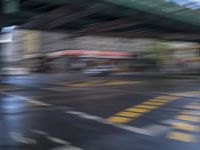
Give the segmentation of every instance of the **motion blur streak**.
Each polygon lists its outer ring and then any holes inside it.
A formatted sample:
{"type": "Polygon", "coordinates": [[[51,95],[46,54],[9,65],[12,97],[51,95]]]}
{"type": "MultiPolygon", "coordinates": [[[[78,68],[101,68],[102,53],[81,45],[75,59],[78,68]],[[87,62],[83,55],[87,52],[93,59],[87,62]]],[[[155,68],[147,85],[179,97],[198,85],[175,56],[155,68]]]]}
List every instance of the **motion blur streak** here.
{"type": "Polygon", "coordinates": [[[137,150],[199,150],[200,144],[200,31],[200,0],[72,0],[0,0],[0,112],[0,150],[137,150]]]}

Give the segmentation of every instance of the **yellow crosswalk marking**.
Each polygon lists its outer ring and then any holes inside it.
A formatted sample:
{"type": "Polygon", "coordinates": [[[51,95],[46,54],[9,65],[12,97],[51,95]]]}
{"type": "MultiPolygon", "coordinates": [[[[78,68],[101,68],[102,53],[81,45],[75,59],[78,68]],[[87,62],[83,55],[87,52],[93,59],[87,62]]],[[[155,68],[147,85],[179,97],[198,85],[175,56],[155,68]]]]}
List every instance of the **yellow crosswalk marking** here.
{"type": "Polygon", "coordinates": [[[120,112],[115,115],[119,116],[130,117],[137,117],[141,116],[141,113],[129,112],[120,112]]]}
{"type": "Polygon", "coordinates": [[[108,118],[107,121],[112,122],[121,123],[125,123],[129,122],[130,118],[121,117],[117,116],[115,116],[108,118]]]}
{"type": "Polygon", "coordinates": [[[181,114],[189,115],[193,115],[200,116],[200,111],[182,111],[181,114]]]}
{"type": "MultiPolygon", "coordinates": [[[[112,122],[125,123],[130,122],[128,121],[133,120],[130,118],[134,118],[134,119],[143,115],[153,110],[154,109],[160,108],[161,106],[166,104],[174,100],[181,98],[181,96],[177,95],[180,94],[190,94],[188,93],[178,93],[178,94],[170,95],[164,95],[158,96],[148,100],[148,101],[141,103],[140,104],[126,109],[108,118],[107,120],[112,122]]],[[[200,122],[200,117],[196,116],[199,115],[198,112],[191,111],[193,112],[185,111],[180,114],[182,115],[176,116],[176,119],[193,122],[200,122]]],[[[184,129],[191,128],[187,130],[196,130],[195,126],[186,124],[175,124],[174,127],[182,129],[184,129]]],[[[130,83],[126,81],[114,80],[113,81],[109,81],[106,83],[101,84],[104,85],[115,84],[119,84],[124,83],[122,84],[128,83],[130,83]]],[[[193,104],[192,107],[197,109],[198,108],[199,110],[199,105],[195,106],[195,104],[193,104]]]]}
{"type": "Polygon", "coordinates": [[[159,99],[170,100],[174,100],[180,98],[176,96],[159,96],[154,98],[155,99],[159,99]]]}
{"type": "Polygon", "coordinates": [[[200,102],[193,102],[192,105],[200,106],[200,102]]]}
{"type": "Polygon", "coordinates": [[[171,101],[169,100],[157,99],[151,99],[147,101],[150,102],[165,102],[166,103],[171,101]]]}
{"type": "Polygon", "coordinates": [[[173,125],[173,128],[184,130],[193,131],[199,131],[199,127],[197,126],[185,123],[173,123],[172,127],[173,125]]]}
{"type": "Polygon", "coordinates": [[[177,93],[179,94],[175,94],[175,95],[183,97],[187,97],[192,96],[194,95],[191,93],[177,93]]]}
{"type": "Polygon", "coordinates": [[[141,113],[145,113],[150,111],[152,111],[148,109],[136,108],[132,107],[134,108],[129,108],[125,110],[128,111],[141,113]]]}
{"type": "Polygon", "coordinates": [[[200,94],[200,90],[196,91],[193,91],[189,93],[200,94]]]}
{"type": "Polygon", "coordinates": [[[196,142],[197,140],[196,136],[189,134],[182,133],[178,132],[171,132],[166,136],[170,139],[184,142],[196,142]]]}
{"type": "Polygon", "coordinates": [[[145,102],[142,104],[151,105],[157,105],[158,106],[166,104],[166,102],[145,102]]]}
{"type": "Polygon", "coordinates": [[[188,121],[195,122],[200,122],[200,117],[193,116],[185,115],[179,115],[175,117],[177,118],[176,119],[188,121]]]}
{"type": "Polygon", "coordinates": [[[184,108],[192,109],[195,109],[200,110],[200,106],[196,105],[189,105],[184,108]]]}
{"type": "Polygon", "coordinates": [[[146,105],[140,104],[142,105],[138,105],[134,107],[139,108],[150,109],[154,109],[158,108],[158,106],[146,105]]]}

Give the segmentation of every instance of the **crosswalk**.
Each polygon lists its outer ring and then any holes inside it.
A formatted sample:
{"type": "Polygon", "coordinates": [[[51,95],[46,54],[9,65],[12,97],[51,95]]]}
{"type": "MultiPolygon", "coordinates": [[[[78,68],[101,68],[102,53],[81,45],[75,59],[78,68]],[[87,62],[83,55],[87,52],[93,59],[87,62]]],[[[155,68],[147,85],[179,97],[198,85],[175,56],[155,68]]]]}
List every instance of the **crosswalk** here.
{"type": "Polygon", "coordinates": [[[193,103],[185,106],[186,109],[189,108],[190,110],[185,110],[181,111],[178,115],[175,116],[175,120],[177,120],[173,122],[171,126],[172,127],[172,131],[171,131],[165,136],[169,139],[184,142],[197,142],[200,140],[198,135],[200,132],[200,109],[198,110],[195,110],[196,109],[196,106],[199,107],[200,105],[198,105],[193,105],[197,103],[193,103]],[[195,111],[193,111],[194,109],[195,111]],[[192,107],[193,106],[195,107],[192,107]],[[195,134],[196,133],[198,134],[195,134]]]}
{"type": "Polygon", "coordinates": [[[108,123],[109,122],[122,123],[127,123],[134,120],[143,115],[161,107],[166,104],[179,98],[180,97],[174,96],[158,96],[151,99],[148,99],[148,100],[137,105],[127,108],[126,109],[107,118],[108,123]]]}
{"type": "MultiPolygon", "coordinates": [[[[173,121],[170,125],[170,130],[166,131],[165,135],[167,139],[175,141],[184,142],[188,142],[192,143],[197,142],[195,143],[200,142],[200,136],[199,138],[200,132],[200,103],[196,101],[192,102],[188,104],[183,106],[180,112],[175,116],[173,121]]],[[[173,101],[178,100],[187,95],[192,96],[199,96],[199,91],[197,91],[193,92],[179,93],[172,95],[163,95],[155,97],[151,99],[149,99],[139,104],[125,109],[107,118],[108,123],[109,122],[122,124],[126,124],[139,118],[146,114],[167,104],[173,101]]]]}

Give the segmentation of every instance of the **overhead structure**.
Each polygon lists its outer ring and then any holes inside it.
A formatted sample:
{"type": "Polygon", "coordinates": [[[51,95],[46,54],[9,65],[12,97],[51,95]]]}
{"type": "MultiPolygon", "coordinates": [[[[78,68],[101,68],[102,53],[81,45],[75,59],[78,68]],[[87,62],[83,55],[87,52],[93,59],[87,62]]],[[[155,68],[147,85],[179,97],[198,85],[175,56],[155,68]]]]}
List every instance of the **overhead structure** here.
{"type": "Polygon", "coordinates": [[[59,30],[74,33],[74,35],[84,35],[91,34],[109,36],[116,36],[134,38],[140,37],[153,38],[172,40],[200,41],[200,11],[197,9],[192,9],[168,0],[2,0],[1,3],[2,10],[1,15],[1,22],[0,26],[13,25],[21,25],[21,28],[44,30],[59,30]]]}

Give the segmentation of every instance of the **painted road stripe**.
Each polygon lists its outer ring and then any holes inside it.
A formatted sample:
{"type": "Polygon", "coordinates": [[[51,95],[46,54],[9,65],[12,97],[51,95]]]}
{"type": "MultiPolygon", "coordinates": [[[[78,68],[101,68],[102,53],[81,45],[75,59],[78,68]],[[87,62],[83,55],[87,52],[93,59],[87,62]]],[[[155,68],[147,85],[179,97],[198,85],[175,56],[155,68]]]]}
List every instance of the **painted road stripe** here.
{"type": "Polygon", "coordinates": [[[45,132],[40,130],[33,129],[31,130],[30,131],[36,134],[38,134],[46,136],[49,135],[45,132]]]}
{"type": "Polygon", "coordinates": [[[150,111],[152,111],[148,109],[136,108],[132,107],[134,108],[130,108],[126,109],[126,111],[135,112],[141,113],[145,113],[150,111]]]}
{"type": "Polygon", "coordinates": [[[126,123],[131,119],[129,118],[117,116],[114,116],[107,119],[107,121],[111,122],[122,123],[126,123]]]}
{"type": "Polygon", "coordinates": [[[169,100],[157,99],[151,99],[146,102],[161,102],[162,104],[162,102],[166,103],[171,101],[169,100]]]}
{"type": "Polygon", "coordinates": [[[196,105],[189,105],[184,108],[193,109],[200,110],[200,106],[196,105]]]}
{"type": "Polygon", "coordinates": [[[41,101],[35,100],[31,98],[23,96],[12,94],[5,92],[0,92],[0,93],[8,96],[13,97],[17,99],[22,100],[34,105],[43,106],[52,106],[52,104],[46,103],[41,101]]]}
{"type": "Polygon", "coordinates": [[[62,144],[62,145],[66,145],[71,144],[69,142],[56,137],[48,136],[46,136],[46,140],[47,139],[55,143],[62,144]]]}
{"type": "Polygon", "coordinates": [[[199,131],[199,127],[191,124],[185,123],[181,123],[175,122],[177,123],[173,123],[172,127],[178,129],[190,131],[199,131]]]}
{"type": "Polygon", "coordinates": [[[193,102],[192,105],[200,106],[200,102],[193,102]]]}
{"type": "Polygon", "coordinates": [[[187,93],[174,93],[176,94],[172,94],[174,95],[182,97],[185,97],[186,95],[186,97],[191,95],[187,93]]]}
{"type": "Polygon", "coordinates": [[[160,96],[153,98],[155,99],[168,100],[174,100],[179,98],[181,97],[173,96],[168,96],[162,95],[164,96],[160,96]]]}
{"type": "MultiPolygon", "coordinates": [[[[175,95],[161,95],[148,100],[147,101],[140,104],[136,106],[125,109],[123,114],[123,111],[116,114],[108,118],[109,121],[114,122],[122,123],[126,123],[149,112],[162,106],[163,105],[165,105],[170,102],[178,99],[182,97],[175,95]],[[128,112],[141,113],[140,115],[136,116],[133,114],[127,113],[128,110],[128,112]],[[132,119],[123,118],[121,117],[117,117],[119,113],[121,116],[128,117],[132,117],[132,119]]],[[[179,120],[183,120],[194,121],[199,122],[199,119],[192,117],[182,116],[178,116],[176,117],[181,119],[179,120]]],[[[178,94],[180,94],[179,92],[178,94]]]]}
{"type": "Polygon", "coordinates": [[[30,131],[36,134],[42,135],[48,140],[54,143],[56,143],[61,145],[63,146],[59,146],[48,150],[84,150],[80,148],[72,145],[71,144],[70,142],[64,140],[57,137],[55,137],[48,135],[49,134],[45,132],[40,130],[33,129],[31,130],[30,131]]]}
{"type": "Polygon", "coordinates": [[[81,148],[70,145],[63,145],[65,146],[61,146],[54,148],[48,150],[84,150],[81,148]]]}
{"type": "Polygon", "coordinates": [[[197,141],[197,137],[193,135],[189,134],[182,133],[178,132],[170,132],[167,136],[167,138],[174,140],[185,142],[196,142],[197,141]]]}
{"type": "Polygon", "coordinates": [[[142,104],[151,105],[156,105],[159,106],[164,105],[168,102],[151,102],[147,101],[149,102],[145,102],[142,104]]]}
{"type": "Polygon", "coordinates": [[[138,117],[142,114],[141,113],[129,112],[120,112],[116,114],[117,116],[130,117],[138,117]]]}
{"type": "Polygon", "coordinates": [[[141,116],[145,114],[143,113],[146,113],[158,108],[173,100],[175,100],[179,98],[180,97],[174,96],[170,96],[162,95],[164,96],[159,96],[142,103],[138,105],[128,108],[123,111],[116,114],[108,118],[109,121],[112,122],[125,123],[129,122],[134,119],[136,119],[136,118],[141,116]],[[127,118],[119,117],[118,116],[130,117],[133,119],[127,118]],[[135,114],[133,114],[127,113],[127,112],[131,112],[135,114]],[[140,115],[137,114],[137,115],[134,113],[140,113],[140,115]],[[154,100],[152,103],[151,100],[154,100]],[[160,102],[155,102],[158,101],[160,102]]]}
{"type": "Polygon", "coordinates": [[[193,91],[189,93],[196,94],[200,94],[200,90],[198,91],[193,91]]]}
{"type": "Polygon", "coordinates": [[[143,103],[140,105],[134,106],[137,108],[151,109],[155,109],[159,107],[157,106],[147,105],[143,105],[145,103],[143,103]]]}
{"type": "MultiPolygon", "coordinates": [[[[70,114],[75,115],[81,118],[90,120],[98,122],[105,124],[114,126],[114,127],[122,129],[128,131],[135,133],[141,134],[143,135],[154,136],[154,134],[152,132],[145,129],[140,128],[132,126],[128,126],[123,124],[120,124],[108,121],[109,120],[100,117],[87,114],[82,112],[72,111],[66,111],[67,114],[70,114]]],[[[129,117],[128,119],[130,119],[129,117]]]]}
{"type": "Polygon", "coordinates": [[[30,100],[26,102],[30,103],[34,105],[43,106],[50,106],[52,104],[48,104],[40,101],[34,100],[30,100]]]}
{"type": "Polygon", "coordinates": [[[143,128],[152,132],[154,136],[158,136],[162,135],[171,130],[170,126],[155,124],[150,125],[146,126],[143,128]]]}
{"type": "Polygon", "coordinates": [[[145,82],[133,81],[128,81],[118,80],[114,80],[112,81],[108,81],[108,82],[101,85],[120,85],[133,84],[143,83],[145,82]]]}
{"type": "Polygon", "coordinates": [[[175,119],[188,121],[195,122],[200,122],[200,117],[187,115],[179,115],[175,117],[177,118],[175,119]]]}
{"type": "Polygon", "coordinates": [[[10,135],[10,136],[14,141],[25,144],[35,144],[38,142],[34,139],[30,138],[24,136],[20,133],[15,132],[11,132],[10,135]]]}
{"type": "Polygon", "coordinates": [[[190,115],[200,116],[200,111],[182,111],[181,114],[190,115]]]}
{"type": "MultiPolygon", "coordinates": [[[[170,126],[176,130],[181,131],[181,132],[174,131],[169,133],[168,132],[167,138],[174,140],[185,142],[195,142],[197,141],[197,137],[194,135],[194,132],[198,132],[200,129],[200,127],[189,123],[194,122],[200,122],[200,117],[196,116],[194,116],[188,115],[183,113],[187,113],[192,111],[182,111],[182,112],[174,118],[178,119],[174,121],[172,120],[168,120],[167,122],[172,125],[170,126]],[[184,131],[187,131],[187,133],[181,133],[184,131]],[[188,133],[189,131],[192,133],[188,133]]],[[[192,105],[190,104],[191,105],[186,105],[185,107],[192,105]]]]}

